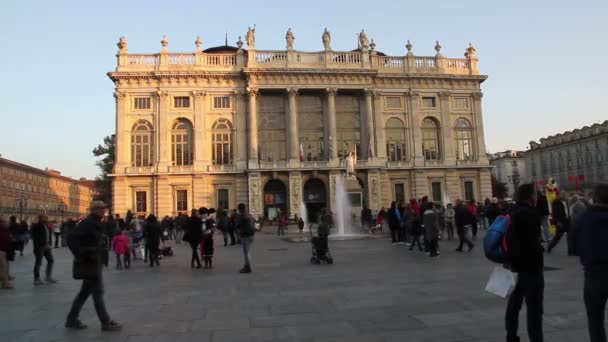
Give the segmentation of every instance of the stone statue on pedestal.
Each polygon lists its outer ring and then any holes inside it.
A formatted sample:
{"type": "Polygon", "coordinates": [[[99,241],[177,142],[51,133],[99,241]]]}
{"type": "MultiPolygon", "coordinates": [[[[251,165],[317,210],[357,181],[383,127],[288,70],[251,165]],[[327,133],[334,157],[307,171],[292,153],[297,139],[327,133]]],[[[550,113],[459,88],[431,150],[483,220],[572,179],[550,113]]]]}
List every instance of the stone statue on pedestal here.
{"type": "Polygon", "coordinates": [[[322,38],[325,50],[329,50],[331,49],[330,45],[331,41],[331,35],[327,28],[326,27],[323,33],[322,38]]]}
{"type": "Polygon", "coordinates": [[[345,164],[346,178],[353,177],[355,173],[355,162],[354,157],[352,152],[350,152],[348,156],[347,156],[345,160],[345,164]]]}
{"type": "Polygon", "coordinates": [[[289,50],[293,50],[293,46],[295,38],[294,34],[292,33],[291,28],[289,28],[286,34],[286,38],[287,48],[289,50]]]}
{"type": "Polygon", "coordinates": [[[253,29],[250,27],[248,27],[248,30],[246,34],[246,40],[247,44],[250,49],[254,49],[255,47],[255,30],[256,26],[254,23],[253,29]]]}
{"type": "Polygon", "coordinates": [[[359,38],[360,48],[366,50],[369,48],[369,41],[367,36],[363,29],[359,35],[359,38]]]}

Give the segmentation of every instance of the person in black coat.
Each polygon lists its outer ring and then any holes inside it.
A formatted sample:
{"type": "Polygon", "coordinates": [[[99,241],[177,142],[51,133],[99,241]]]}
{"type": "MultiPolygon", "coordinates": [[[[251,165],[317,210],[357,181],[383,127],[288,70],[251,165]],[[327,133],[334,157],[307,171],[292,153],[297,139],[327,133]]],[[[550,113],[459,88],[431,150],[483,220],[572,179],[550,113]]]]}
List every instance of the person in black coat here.
{"type": "Polygon", "coordinates": [[[46,274],[46,279],[47,283],[56,283],[57,281],[52,278],[52,272],[54,261],[51,248],[52,240],[52,232],[48,226],[47,215],[40,215],[38,222],[32,225],[31,232],[35,257],[34,276],[34,286],[42,285],[43,283],[40,279],[40,269],[43,257],[47,260],[46,274]]]}
{"type": "Polygon", "coordinates": [[[388,212],[388,222],[389,228],[391,232],[392,244],[395,245],[399,242],[400,235],[399,232],[401,221],[401,214],[398,209],[396,204],[397,203],[393,201],[390,208],[388,212]]]}
{"type": "Polygon", "coordinates": [[[146,228],[144,237],[145,237],[146,248],[149,252],[149,257],[150,267],[153,267],[155,263],[157,267],[160,266],[159,261],[159,246],[161,242],[162,238],[161,226],[157,219],[155,215],[151,214],[146,218],[146,228]]]}
{"type": "Polygon", "coordinates": [[[198,251],[199,244],[201,240],[203,232],[202,227],[203,220],[199,217],[198,210],[192,209],[191,216],[188,220],[186,233],[184,237],[184,241],[188,242],[192,250],[191,268],[195,268],[195,261],[197,268],[202,268],[198,251]]]}
{"type": "Polygon", "coordinates": [[[457,232],[460,242],[458,247],[455,251],[462,252],[463,244],[465,244],[469,247],[469,251],[473,250],[474,245],[467,237],[467,230],[473,226],[475,219],[471,212],[467,209],[462,200],[457,200],[455,208],[455,223],[457,228],[457,232]]]}
{"type": "Polygon", "coordinates": [[[105,306],[103,295],[103,285],[102,272],[104,261],[108,261],[106,255],[107,251],[105,243],[104,228],[101,221],[104,216],[107,205],[101,201],[94,201],[92,204],[91,213],[86,219],[79,223],[73,231],[68,236],[68,247],[74,256],[73,269],[73,278],[83,280],[81,288],[73,302],[65,324],[66,328],[77,330],[85,329],[88,327],[79,320],[79,314],[88,297],[92,294],[96,312],[102,324],[102,330],[107,331],[116,331],[121,329],[120,325],[110,319],[105,306]]]}
{"type": "MultiPolygon", "coordinates": [[[[563,192],[559,197],[554,200],[552,204],[552,215],[556,225],[556,233],[550,242],[547,248],[547,253],[551,253],[552,249],[557,245],[565,233],[568,233],[570,224],[569,209],[563,197],[564,197],[563,192]]],[[[571,256],[573,255],[572,240],[570,236],[568,236],[568,255],[571,256]]]]}

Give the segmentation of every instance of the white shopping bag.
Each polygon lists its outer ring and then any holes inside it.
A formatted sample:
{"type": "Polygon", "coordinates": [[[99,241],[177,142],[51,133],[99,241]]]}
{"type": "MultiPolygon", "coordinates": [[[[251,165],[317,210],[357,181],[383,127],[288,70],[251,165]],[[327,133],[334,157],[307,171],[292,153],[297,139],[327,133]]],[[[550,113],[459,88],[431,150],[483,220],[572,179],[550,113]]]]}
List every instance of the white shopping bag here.
{"type": "Polygon", "coordinates": [[[485,291],[489,292],[502,298],[508,297],[513,291],[517,283],[517,274],[510,271],[502,266],[496,266],[491,274],[491,275],[486,286],[485,291]]]}

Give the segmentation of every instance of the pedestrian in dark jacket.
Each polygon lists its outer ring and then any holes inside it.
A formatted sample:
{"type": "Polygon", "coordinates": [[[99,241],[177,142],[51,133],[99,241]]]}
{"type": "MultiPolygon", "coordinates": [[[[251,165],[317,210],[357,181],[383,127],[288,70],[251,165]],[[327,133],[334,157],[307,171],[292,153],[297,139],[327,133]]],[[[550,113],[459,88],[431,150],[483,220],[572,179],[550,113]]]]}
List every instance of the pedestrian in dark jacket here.
{"type": "Polygon", "coordinates": [[[457,200],[455,208],[455,221],[457,232],[460,242],[458,247],[455,251],[461,252],[464,244],[468,246],[470,251],[474,248],[474,244],[467,238],[467,231],[472,228],[475,219],[473,215],[465,206],[462,200],[457,200]]]}
{"type": "Polygon", "coordinates": [[[192,250],[191,268],[195,268],[195,262],[198,269],[202,268],[198,252],[198,248],[202,237],[203,232],[202,228],[203,220],[199,217],[198,210],[193,209],[190,217],[187,224],[187,230],[184,237],[184,241],[188,242],[192,250]]]}
{"type": "Polygon", "coordinates": [[[160,266],[159,259],[159,246],[161,242],[162,238],[161,226],[157,219],[155,215],[151,214],[146,218],[146,227],[144,235],[146,246],[146,248],[149,252],[149,259],[150,267],[155,267],[153,265],[160,266]]]}
{"type": "Polygon", "coordinates": [[[13,238],[10,229],[9,224],[4,217],[0,216],[0,289],[12,289],[13,285],[11,282],[11,277],[9,271],[10,254],[13,253],[13,238]]]}
{"type": "MultiPolygon", "coordinates": [[[[206,209],[206,215],[204,220],[203,231],[200,244],[201,256],[204,262],[204,267],[207,269],[213,267],[212,264],[214,252],[214,243],[213,236],[215,229],[216,224],[214,219],[212,215],[216,212],[214,208],[209,208],[211,209],[206,209]]],[[[201,212],[199,208],[199,215],[201,212]]]]}
{"type": "Polygon", "coordinates": [[[440,228],[439,227],[439,213],[434,207],[433,203],[429,202],[422,209],[422,220],[424,227],[425,237],[425,241],[428,241],[428,244],[430,257],[438,257],[438,241],[440,228]]]}
{"type": "Polygon", "coordinates": [[[230,220],[227,215],[227,213],[224,209],[220,208],[219,208],[216,215],[217,219],[217,229],[221,231],[223,236],[224,246],[228,246],[228,240],[230,228],[230,220]]]}
{"type": "Polygon", "coordinates": [[[397,207],[396,202],[393,201],[389,210],[387,214],[388,216],[388,223],[391,234],[392,240],[392,244],[395,245],[399,242],[399,230],[401,222],[401,215],[397,207]]]}
{"type": "Polygon", "coordinates": [[[598,184],[594,189],[594,204],[574,219],[571,226],[573,245],[575,251],[579,256],[584,269],[584,301],[587,315],[590,342],[607,342],[604,318],[606,304],[608,297],[608,184],[598,184]]]}
{"type": "Polygon", "coordinates": [[[107,252],[105,244],[104,228],[101,221],[104,216],[107,205],[101,201],[94,201],[92,204],[91,213],[86,219],[79,223],[69,236],[68,243],[70,250],[74,255],[73,274],[74,279],[79,279],[83,280],[81,288],[73,302],[65,324],[66,328],[78,330],[86,329],[88,327],[79,320],[79,314],[88,297],[92,294],[96,312],[101,323],[103,331],[116,331],[121,329],[120,325],[110,319],[105,306],[103,295],[103,280],[102,276],[103,260],[107,260],[104,254],[107,252]]]}
{"type": "Polygon", "coordinates": [[[35,258],[34,275],[34,285],[38,286],[44,284],[40,279],[40,269],[43,257],[47,260],[46,272],[46,283],[54,283],[58,282],[52,277],[52,272],[54,261],[51,246],[52,248],[52,233],[48,225],[47,215],[40,215],[37,223],[33,224],[31,230],[35,258]]]}
{"type": "MultiPolygon", "coordinates": [[[[563,235],[568,233],[570,225],[570,217],[569,208],[567,204],[564,199],[564,192],[559,197],[554,200],[552,204],[552,216],[555,222],[556,226],[556,234],[550,242],[547,248],[547,253],[551,253],[552,249],[557,245],[563,236],[563,235]]],[[[574,255],[573,253],[572,240],[570,236],[567,236],[567,245],[568,255],[570,256],[574,255]]]]}
{"type": "Polygon", "coordinates": [[[239,233],[244,255],[245,263],[243,267],[239,272],[242,273],[252,273],[251,264],[251,248],[254,241],[255,229],[255,223],[253,217],[248,213],[246,205],[243,203],[238,204],[238,215],[236,218],[236,228],[239,233]]]}
{"type": "Polygon", "coordinates": [[[25,244],[25,234],[22,238],[21,227],[20,225],[17,221],[15,216],[10,216],[9,221],[9,230],[15,243],[14,247],[16,251],[19,251],[21,256],[23,256],[23,252],[25,244]]]}
{"type": "Polygon", "coordinates": [[[507,234],[507,243],[509,247],[510,267],[513,272],[518,274],[517,284],[508,301],[505,320],[507,335],[507,342],[516,342],[520,341],[517,330],[520,311],[525,298],[527,308],[527,323],[528,335],[530,342],[543,342],[542,320],[544,283],[543,269],[544,265],[543,258],[543,248],[540,243],[541,239],[540,218],[538,211],[535,207],[537,202],[537,193],[534,185],[530,183],[521,185],[517,192],[517,203],[509,212],[511,219],[510,227],[507,234]]]}

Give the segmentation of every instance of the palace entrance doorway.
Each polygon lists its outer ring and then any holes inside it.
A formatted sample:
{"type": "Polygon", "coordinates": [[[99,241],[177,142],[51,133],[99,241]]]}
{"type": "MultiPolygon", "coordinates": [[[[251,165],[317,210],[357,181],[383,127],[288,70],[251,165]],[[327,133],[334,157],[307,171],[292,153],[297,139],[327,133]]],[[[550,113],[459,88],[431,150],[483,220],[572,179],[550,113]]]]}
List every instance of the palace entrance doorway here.
{"type": "Polygon", "coordinates": [[[313,178],[304,183],[304,203],[305,203],[308,215],[308,222],[313,223],[317,223],[320,212],[322,208],[327,208],[327,193],[325,185],[320,179],[313,178]]]}

